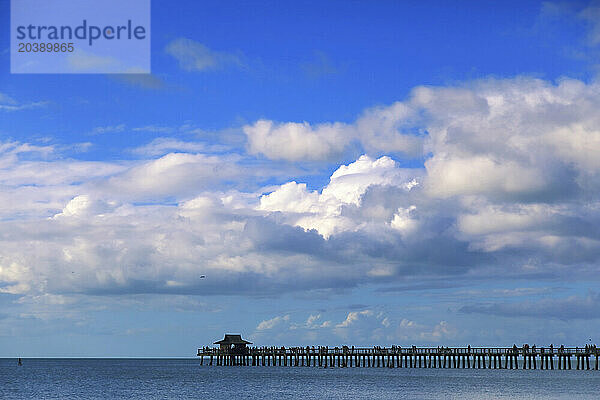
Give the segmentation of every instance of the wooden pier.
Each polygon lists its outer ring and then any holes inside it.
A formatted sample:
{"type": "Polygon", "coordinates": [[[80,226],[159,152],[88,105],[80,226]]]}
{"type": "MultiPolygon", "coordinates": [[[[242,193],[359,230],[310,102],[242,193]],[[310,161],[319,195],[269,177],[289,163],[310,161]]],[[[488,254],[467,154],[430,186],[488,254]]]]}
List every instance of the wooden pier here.
{"type": "Polygon", "coordinates": [[[366,367],[371,368],[466,368],[493,369],[598,370],[600,351],[596,346],[572,347],[539,347],[526,345],[519,347],[403,347],[399,346],[364,348],[358,348],[345,346],[332,348],[324,346],[313,347],[246,347],[246,345],[230,346],[221,344],[220,348],[205,347],[197,350],[201,365],[234,366],[274,366],[340,368],[366,367]]]}

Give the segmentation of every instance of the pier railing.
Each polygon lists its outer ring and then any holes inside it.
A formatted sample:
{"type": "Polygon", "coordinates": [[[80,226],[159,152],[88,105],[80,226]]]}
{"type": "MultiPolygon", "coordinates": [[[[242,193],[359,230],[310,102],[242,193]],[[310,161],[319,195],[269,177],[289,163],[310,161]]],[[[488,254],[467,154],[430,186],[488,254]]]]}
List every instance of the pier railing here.
{"type": "Polygon", "coordinates": [[[411,368],[440,368],[539,369],[563,369],[572,369],[572,364],[578,369],[599,369],[600,350],[594,345],[579,347],[541,347],[524,345],[509,347],[418,347],[414,346],[406,347],[399,346],[383,347],[351,347],[347,346],[335,347],[320,346],[316,347],[251,347],[239,349],[226,349],[205,347],[198,349],[198,354],[202,366],[206,357],[209,365],[272,366],[366,367],[411,368]]]}

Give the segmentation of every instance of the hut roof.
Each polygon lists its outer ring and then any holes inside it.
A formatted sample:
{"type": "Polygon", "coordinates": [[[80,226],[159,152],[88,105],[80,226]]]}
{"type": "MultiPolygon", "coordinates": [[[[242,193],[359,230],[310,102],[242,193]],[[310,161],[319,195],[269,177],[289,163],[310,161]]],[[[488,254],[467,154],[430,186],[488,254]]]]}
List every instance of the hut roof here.
{"type": "Polygon", "coordinates": [[[214,344],[251,344],[253,343],[242,339],[240,334],[225,334],[225,335],[224,339],[214,342],[214,344]]]}

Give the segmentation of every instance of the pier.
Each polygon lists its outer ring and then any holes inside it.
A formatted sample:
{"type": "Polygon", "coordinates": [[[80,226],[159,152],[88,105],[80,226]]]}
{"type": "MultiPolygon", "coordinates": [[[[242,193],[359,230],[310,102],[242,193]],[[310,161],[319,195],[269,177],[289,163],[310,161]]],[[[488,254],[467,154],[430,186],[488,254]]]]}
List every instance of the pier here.
{"type": "Polygon", "coordinates": [[[197,350],[201,365],[232,366],[281,366],[300,367],[347,368],[363,367],[370,368],[466,368],[489,369],[598,370],[600,352],[595,345],[587,345],[583,347],[539,347],[526,345],[509,347],[420,347],[412,346],[406,347],[398,346],[369,348],[349,346],[333,347],[322,346],[290,347],[248,347],[249,342],[242,340],[240,335],[226,335],[224,340],[216,342],[220,347],[204,347],[197,350]]]}

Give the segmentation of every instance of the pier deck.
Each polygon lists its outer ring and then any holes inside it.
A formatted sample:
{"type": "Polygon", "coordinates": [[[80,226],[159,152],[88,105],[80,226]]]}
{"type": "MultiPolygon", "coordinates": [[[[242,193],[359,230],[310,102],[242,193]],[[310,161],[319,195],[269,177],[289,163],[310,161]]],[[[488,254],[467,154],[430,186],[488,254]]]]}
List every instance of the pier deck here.
{"type": "Polygon", "coordinates": [[[226,349],[205,347],[197,350],[201,365],[205,364],[205,357],[208,365],[232,366],[308,366],[329,368],[334,367],[423,368],[533,369],[560,370],[570,369],[599,370],[600,350],[595,346],[573,347],[530,347],[526,345],[521,347],[404,347],[398,346],[386,347],[358,348],[345,346],[332,348],[323,346],[315,347],[250,347],[242,349],[226,349]]]}

